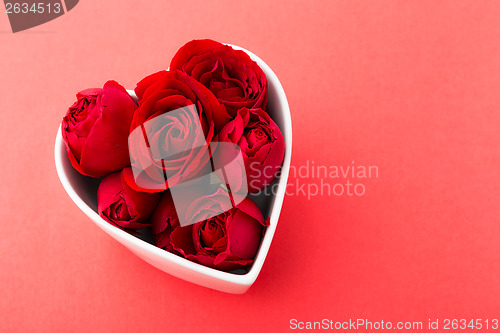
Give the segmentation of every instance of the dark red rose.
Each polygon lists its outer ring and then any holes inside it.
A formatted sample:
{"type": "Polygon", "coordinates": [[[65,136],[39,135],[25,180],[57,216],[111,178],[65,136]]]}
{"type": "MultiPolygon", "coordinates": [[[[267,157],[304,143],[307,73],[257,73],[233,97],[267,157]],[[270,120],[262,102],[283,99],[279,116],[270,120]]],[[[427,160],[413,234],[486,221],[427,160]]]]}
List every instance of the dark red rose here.
{"type": "Polygon", "coordinates": [[[69,158],[73,167],[82,174],[98,178],[115,171],[120,170],[130,165],[127,141],[131,122],[137,106],[125,89],[115,81],[108,81],[102,89],[88,89],[77,93],[77,101],[69,109],[62,122],[62,135],[65,142],[69,158]]]}
{"type": "Polygon", "coordinates": [[[241,150],[245,164],[246,176],[248,184],[248,192],[255,193],[269,185],[275,178],[283,162],[285,147],[283,136],[277,125],[271,119],[268,114],[261,109],[248,109],[244,108],[239,110],[234,120],[230,121],[221,131],[215,140],[221,142],[231,142],[238,145],[241,150]]]}
{"type": "Polygon", "coordinates": [[[129,143],[133,172],[126,173],[125,177],[129,186],[139,191],[154,192],[162,191],[181,182],[192,178],[201,173],[203,169],[209,167],[210,152],[209,145],[212,140],[217,121],[222,121],[219,126],[229,120],[219,117],[225,112],[225,107],[219,103],[213,94],[205,87],[194,79],[179,71],[168,72],[162,71],[147,77],[139,82],[135,90],[139,100],[139,107],[133,118],[129,143]]]}
{"type": "Polygon", "coordinates": [[[97,194],[98,208],[99,215],[105,220],[121,228],[134,229],[141,229],[150,225],[148,219],[152,214],[160,198],[160,194],[152,193],[136,192],[127,185],[123,178],[123,171],[110,174],[104,178],[99,186],[97,194]]]}
{"type": "Polygon", "coordinates": [[[231,47],[212,40],[205,40],[193,40],[180,48],[171,61],[170,68],[181,70],[201,83],[212,91],[221,103],[225,105],[232,118],[240,108],[266,108],[268,89],[266,76],[260,67],[244,51],[235,50],[231,47]]]}
{"type": "Polygon", "coordinates": [[[167,250],[178,254],[188,259],[213,268],[228,271],[244,267],[252,263],[259,247],[265,222],[260,210],[251,199],[246,198],[234,207],[227,199],[227,194],[222,188],[213,194],[195,199],[189,207],[186,218],[197,223],[180,226],[174,203],[170,194],[166,191],[152,217],[153,230],[156,245],[167,250]],[[221,214],[217,214],[221,211],[225,212],[221,214]]]}

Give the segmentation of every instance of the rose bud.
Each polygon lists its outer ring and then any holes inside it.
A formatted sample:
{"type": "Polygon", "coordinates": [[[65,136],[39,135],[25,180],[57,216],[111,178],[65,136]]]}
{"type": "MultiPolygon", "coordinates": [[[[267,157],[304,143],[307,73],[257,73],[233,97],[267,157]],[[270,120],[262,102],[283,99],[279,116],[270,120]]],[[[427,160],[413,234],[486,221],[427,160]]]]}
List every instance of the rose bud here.
{"type": "Polygon", "coordinates": [[[268,89],[266,76],[260,67],[244,51],[235,50],[231,47],[212,40],[194,40],[186,44],[179,49],[171,61],[170,68],[181,70],[201,83],[212,91],[221,103],[225,105],[230,115],[234,117],[240,108],[260,108],[265,109],[267,101],[268,89]]]}
{"type": "Polygon", "coordinates": [[[187,219],[194,222],[185,226],[180,226],[173,200],[169,193],[165,192],[151,219],[155,238],[155,244],[159,247],[175,253],[200,264],[225,271],[229,271],[244,267],[252,263],[259,247],[265,222],[260,210],[254,202],[248,198],[243,199],[239,204],[233,207],[225,191],[221,188],[213,194],[195,199],[190,206],[187,215],[187,219]],[[223,213],[213,216],[222,209],[223,213]]]}
{"type": "Polygon", "coordinates": [[[152,230],[153,232],[155,245],[168,251],[173,253],[177,253],[173,248],[170,236],[174,228],[180,227],[179,221],[175,206],[171,195],[169,191],[162,192],[162,196],[151,218],[152,230]]]}
{"type": "Polygon", "coordinates": [[[99,186],[97,194],[98,208],[99,215],[105,220],[119,227],[129,229],[141,229],[150,225],[148,221],[154,210],[160,198],[160,194],[137,192],[130,188],[123,179],[123,171],[110,174],[103,179],[99,186]]]}
{"type": "Polygon", "coordinates": [[[73,167],[82,174],[97,178],[102,177],[112,172],[120,170],[130,165],[127,141],[131,122],[137,106],[125,89],[115,81],[108,81],[102,89],[88,89],[77,93],[77,100],[69,109],[62,122],[62,133],[69,159],[73,167]]]}
{"type": "Polygon", "coordinates": [[[224,106],[220,104],[210,91],[194,79],[179,71],[170,72],[162,71],[147,77],[139,82],[135,90],[139,100],[139,107],[133,118],[129,140],[130,154],[133,172],[124,173],[129,186],[138,191],[153,192],[160,192],[181,182],[197,176],[210,166],[209,162],[211,154],[209,148],[210,143],[214,135],[214,126],[217,121],[223,121],[219,124],[225,124],[229,119],[220,116],[226,112],[224,106]]]}
{"type": "Polygon", "coordinates": [[[248,109],[244,108],[239,110],[234,120],[230,121],[221,131],[215,140],[221,142],[231,142],[237,144],[240,148],[244,160],[249,193],[254,193],[263,189],[273,181],[279,171],[283,161],[285,148],[284,140],[281,132],[276,124],[271,119],[267,113],[261,109],[248,109]]]}

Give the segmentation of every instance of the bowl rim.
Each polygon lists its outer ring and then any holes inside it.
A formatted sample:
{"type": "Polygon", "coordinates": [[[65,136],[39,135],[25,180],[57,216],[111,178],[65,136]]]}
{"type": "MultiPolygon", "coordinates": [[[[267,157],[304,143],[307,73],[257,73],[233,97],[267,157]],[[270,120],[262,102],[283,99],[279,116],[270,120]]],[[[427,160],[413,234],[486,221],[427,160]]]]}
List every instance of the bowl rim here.
{"type": "Polygon", "coordinates": [[[63,161],[67,159],[65,144],[62,137],[62,128],[60,124],[56,137],[54,150],[55,164],[58,176],[65,190],[77,206],[101,229],[117,240],[122,239],[127,243],[153,255],[196,273],[234,284],[245,286],[249,286],[254,283],[262,268],[274,236],[286,191],[291,159],[292,147],[292,127],[290,110],[284,90],[277,76],[265,62],[253,53],[241,47],[226,43],[236,50],[241,50],[245,52],[259,65],[266,75],[268,87],[272,84],[276,90],[278,99],[277,104],[281,106],[281,114],[283,118],[283,125],[281,129],[285,140],[285,154],[278,187],[270,213],[270,225],[267,226],[256,256],[249,271],[242,275],[221,271],[189,260],[176,255],[138,238],[112,225],[101,218],[93,209],[89,207],[77,193],[64,170],[63,161]]]}

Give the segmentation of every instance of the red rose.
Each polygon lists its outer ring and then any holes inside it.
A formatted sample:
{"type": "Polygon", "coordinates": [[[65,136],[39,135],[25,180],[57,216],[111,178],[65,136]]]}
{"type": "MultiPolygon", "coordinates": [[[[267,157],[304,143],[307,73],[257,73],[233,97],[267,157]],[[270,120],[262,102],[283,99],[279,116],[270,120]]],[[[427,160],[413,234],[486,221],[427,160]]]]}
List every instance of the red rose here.
{"type": "Polygon", "coordinates": [[[214,134],[214,126],[220,121],[219,126],[227,122],[219,116],[226,112],[224,106],[220,104],[210,91],[194,79],[179,71],[170,72],[162,71],[147,77],[139,82],[135,90],[139,100],[139,107],[132,121],[129,143],[133,172],[126,173],[125,177],[129,186],[139,191],[158,192],[173,186],[182,181],[195,177],[207,166],[211,155],[208,148],[214,134]]]}
{"type": "Polygon", "coordinates": [[[115,81],[108,81],[102,89],[87,89],[77,94],[77,101],[69,109],[62,122],[62,135],[65,142],[69,158],[73,167],[82,174],[97,178],[102,177],[111,172],[120,170],[130,165],[127,142],[131,121],[137,106],[125,89],[115,81]]]}
{"type": "Polygon", "coordinates": [[[195,199],[189,207],[186,219],[194,221],[202,221],[193,224],[181,227],[177,215],[171,195],[166,191],[152,217],[153,230],[156,245],[169,251],[174,252],[188,259],[210,267],[226,271],[237,269],[252,263],[259,246],[265,222],[260,210],[251,199],[246,198],[234,207],[227,201],[227,193],[220,189],[213,194],[195,199]],[[220,211],[224,211],[224,213],[212,216],[220,211]]]}
{"type": "Polygon", "coordinates": [[[248,184],[248,192],[255,193],[269,185],[275,178],[283,162],[285,147],[283,136],[277,125],[271,119],[268,114],[261,109],[248,109],[244,108],[239,110],[234,120],[230,121],[221,131],[215,141],[224,142],[231,142],[238,145],[241,150],[245,164],[246,175],[248,184]]]}
{"type": "Polygon", "coordinates": [[[215,41],[206,39],[207,40],[192,40],[179,49],[171,61],[170,68],[181,70],[201,83],[212,91],[221,103],[225,105],[230,115],[234,117],[240,108],[266,108],[268,89],[266,76],[262,70],[244,51],[236,50],[228,46],[215,41]]]}
{"type": "Polygon", "coordinates": [[[160,198],[160,194],[151,193],[136,192],[127,185],[123,178],[123,171],[110,174],[104,178],[99,186],[97,194],[98,208],[99,215],[105,220],[119,227],[131,229],[141,229],[150,225],[148,219],[152,214],[160,198]]]}

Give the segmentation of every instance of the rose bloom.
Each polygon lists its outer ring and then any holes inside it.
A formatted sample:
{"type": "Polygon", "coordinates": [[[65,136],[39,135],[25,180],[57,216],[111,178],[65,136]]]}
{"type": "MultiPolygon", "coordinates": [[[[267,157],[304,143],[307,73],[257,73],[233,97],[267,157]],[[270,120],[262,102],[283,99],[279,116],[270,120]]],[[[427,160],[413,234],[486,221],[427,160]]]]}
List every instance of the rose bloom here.
{"type": "Polygon", "coordinates": [[[122,228],[131,229],[141,229],[150,225],[148,219],[152,214],[160,198],[160,194],[152,193],[136,192],[127,185],[123,178],[123,171],[110,174],[103,179],[99,186],[97,194],[98,208],[99,215],[105,220],[114,225],[122,228]]]}
{"type": "Polygon", "coordinates": [[[220,189],[213,194],[195,199],[190,206],[187,213],[187,219],[197,223],[181,227],[171,195],[166,191],[151,219],[156,246],[180,255],[190,260],[207,266],[225,271],[229,271],[244,267],[252,263],[259,247],[265,222],[261,211],[251,199],[245,198],[234,208],[227,199],[227,193],[220,189]],[[212,216],[220,211],[225,213],[212,216]]]}
{"type": "Polygon", "coordinates": [[[201,83],[212,91],[221,103],[225,105],[230,116],[234,117],[240,108],[260,108],[265,109],[267,101],[268,89],[266,76],[260,67],[244,51],[235,50],[231,47],[212,40],[193,40],[180,48],[171,61],[170,68],[181,70],[201,83]]]}
{"type": "Polygon", "coordinates": [[[179,71],[168,72],[162,71],[145,78],[139,82],[135,90],[139,100],[139,107],[133,118],[129,143],[133,172],[125,172],[125,178],[130,186],[136,190],[150,192],[159,192],[198,175],[209,166],[209,161],[211,154],[208,149],[214,135],[214,127],[217,120],[224,124],[229,120],[218,117],[225,112],[225,107],[219,103],[213,94],[205,87],[194,79],[179,71]]]}
{"type": "Polygon", "coordinates": [[[108,81],[102,89],[88,89],[77,93],[77,100],[69,109],[62,122],[62,133],[69,159],[73,167],[82,174],[98,178],[122,169],[130,164],[127,141],[131,122],[137,106],[125,89],[115,81],[108,81]]]}
{"type": "Polygon", "coordinates": [[[283,161],[285,148],[284,139],[281,132],[278,127],[265,111],[261,109],[250,109],[242,108],[238,112],[234,120],[230,121],[221,131],[215,140],[221,142],[232,142],[238,145],[241,150],[245,164],[246,176],[248,184],[248,192],[253,193],[258,192],[270,184],[275,178],[281,167],[283,161]]]}

